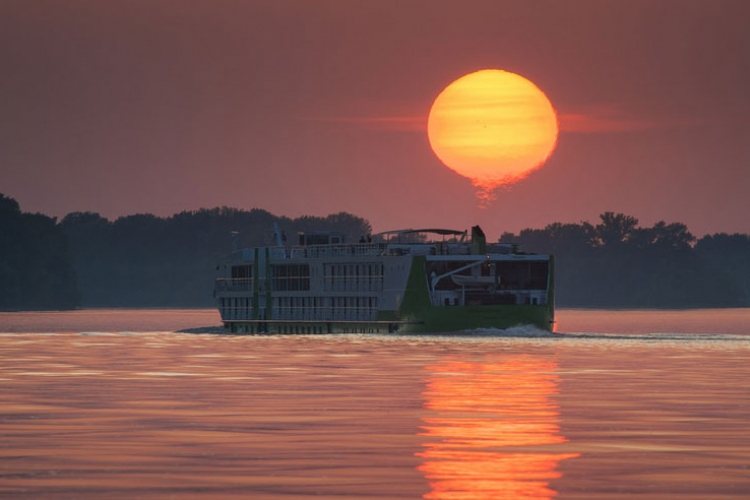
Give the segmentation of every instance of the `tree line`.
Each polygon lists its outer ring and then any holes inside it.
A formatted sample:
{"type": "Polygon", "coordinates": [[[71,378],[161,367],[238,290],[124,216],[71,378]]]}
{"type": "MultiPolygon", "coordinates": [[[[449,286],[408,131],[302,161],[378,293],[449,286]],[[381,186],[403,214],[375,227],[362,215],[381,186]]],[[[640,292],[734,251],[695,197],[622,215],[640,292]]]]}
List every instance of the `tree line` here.
{"type": "Polygon", "coordinates": [[[235,248],[275,245],[274,226],[293,244],[297,232],[334,231],[343,233],[353,242],[372,231],[367,220],[343,212],[325,217],[304,216],[297,218],[279,217],[259,208],[247,211],[224,207],[183,212],[164,218],[148,214],[129,215],[110,221],[96,213],[86,212],[68,214],[59,224],[69,240],[85,307],[213,307],[213,286],[217,261],[235,248]]]}
{"type": "MultiPolygon", "coordinates": [[[[75,212],[59,220],[39,214],[22,213],[16,201],[0,194],[0,309],[65,309],[81,307],[212,307],[216,261],[234,248],[274,245],[273,228],[275,224],[293,245],[297,232],[332,231],[343,232],[351,243],[372,232],[367,220],[344,212],[324,217],[281,218],[261,209],[243,210],[225,207],[182,212],[166,218],[147,214],[130,215],[111,221],[94,212],[75,212]]],[[[636,217],[608,212],[601,215],[598,223],[553,223],[542,229],[529,229],[501,235],[500,242],[518,244],[524,251],[555,254],[556,303],[562,307],[626,308],[750,307],[750,235],[718,233],[698,239],[681,223],[658,222],[651,227],[640,227],[636,217]]]]}
{"type": "Polygon", "coordinates": [[[606,212],[600,216],[599,223],[553,223],[542,229],[524,229],[518,234],[504,233],[499,241],[518,244],[527,252],[555,254],[556,267],[556,289],[557,305],[565,307],[620,308],[665,308],[740,307],[750,305],[750,236],[745,234],[714,234],[697,239],[683,223],[658,222],[651,227],[640,227],[637,218],[620,213],[606,212]]]}
{"type": "Polygon", "coordinates": [[[81,297],[77,285],[76,275],[69,246],[63,230],[54,218],[38,214],[22,213],[16,200],[0,194],[0,310],[31,310],[68,309],[75,308],[81,304],[81,297]]]}

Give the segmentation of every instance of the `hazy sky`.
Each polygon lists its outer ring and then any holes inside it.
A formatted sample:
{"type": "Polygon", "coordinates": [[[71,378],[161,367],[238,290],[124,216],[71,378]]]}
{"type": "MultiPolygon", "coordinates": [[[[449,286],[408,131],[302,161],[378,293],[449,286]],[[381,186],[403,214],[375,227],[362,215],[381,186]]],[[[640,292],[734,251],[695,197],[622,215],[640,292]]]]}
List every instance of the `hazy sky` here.
{"type": "Polygon", "coordinates": [[[109,218],[145,211],[164,216],[205,206],[261,207],[281,216],[316,215],[347,211],[369,219],[376,231],[419,226],[465,228],[479,222],[490,236],[555,222],[595,221],[603,211],[625,212],[648,226],[660,220],[685,222],[696,236],[719,231],[750,233],[750,1],[742,0],[392,0],[170,0],[0,0],[0,192],[17,199],[23,209],[60,217],[72,211],[96,211],[109,218]],[[466,73],[485,68],[505,69],[527,77],[545,92],[558,112],[561,130],[557,148],[547,165],[505,192],[486,208],[479,208],[471,182],[443,166],[430,149],[425,127],[432,101],[447,84],[466,73]]]}

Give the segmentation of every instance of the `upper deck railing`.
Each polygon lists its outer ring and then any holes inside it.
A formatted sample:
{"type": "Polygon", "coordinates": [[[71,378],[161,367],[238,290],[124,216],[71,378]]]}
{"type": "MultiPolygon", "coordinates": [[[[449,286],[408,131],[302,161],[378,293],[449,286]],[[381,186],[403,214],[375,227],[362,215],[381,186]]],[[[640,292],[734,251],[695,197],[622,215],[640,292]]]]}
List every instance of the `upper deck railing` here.
{"type": "Polygon", "coordinates": [[[321,245],[295,246],[291,248],[290,255],[291,258],[308,258],[331,257],[368,256],[376,256],[384,254],[387,250],[387,245],[383,243],[363,243],[359,244],[321,245]]]}
{"type": "Polygon", "coordinates": [[[221,293],[244,292],[251,292],[253,289],[253,278],[219,278],[215,280],[215,291],[221,293]]]}
{"type": "MultiPolygon", "coordinates": [[[[265,247],[271,260],[320,258],[337,257],[365,257],[413,255],[453,256],[472,255],[472,244],[452,241],[406,242],[391,241],[385,242],[350,244],[298,245],[287,247],[281,246],[265,247]]],[[[516,253],[514,245],[502,244],[488,244],[486,248],[486,254],[498,254],[511,256],[515,258],[542,258],[546,257],[532,254],[516,253]]],[[[243,254],[243,262],[253,259],[243,254]]],[[[245,252],[254,250],[250,249],[245,252]]]]}

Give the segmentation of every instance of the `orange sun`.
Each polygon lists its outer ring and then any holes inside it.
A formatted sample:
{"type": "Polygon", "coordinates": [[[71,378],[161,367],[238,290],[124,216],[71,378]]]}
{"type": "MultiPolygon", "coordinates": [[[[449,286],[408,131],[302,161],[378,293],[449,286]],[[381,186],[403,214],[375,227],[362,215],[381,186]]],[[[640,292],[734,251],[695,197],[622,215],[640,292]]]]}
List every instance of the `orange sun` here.
{"type": "Polygon", "coordinates": [[[431,108],[428,121],[428,136],[433,151],[444,164],[459,174],[470,179],[478,189],[478,197],[485,202],[492,199],[495,188],[519,181],[544,164],[555,148],[558,134],[558,125],[555,111],[545,94],[530,81],[516,74],[502,70],[486,69],[465,75],[451,83],[439,94],[431,108]]]}

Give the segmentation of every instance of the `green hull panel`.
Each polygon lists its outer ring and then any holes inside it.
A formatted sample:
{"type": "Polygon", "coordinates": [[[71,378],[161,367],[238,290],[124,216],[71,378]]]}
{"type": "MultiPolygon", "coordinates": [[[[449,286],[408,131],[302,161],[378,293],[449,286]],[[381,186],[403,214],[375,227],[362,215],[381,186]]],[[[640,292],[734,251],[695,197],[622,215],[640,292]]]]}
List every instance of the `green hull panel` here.
{"type": "Polygon", "coordinates": [[[551,331],[554,323],[553,291],[553,283],[550,283],[547,305],[493,305],[471,306],[443,306],[437,307],[431,305],[425,269],[425,257],[421,256],[414,258],[403,300],[398,315],[401,320],[409,323],[399,328],[399,332],[446,332],[484,328],[495,328],[502,329],[522,325],[532,325],[542,329],[551,331]]]}
{"type": "Polygon", "coordinates": [[[438,332],[447,332],[485,328],[493,328],[502,329],[522,325],[532,325],[544,330],[552,330],[554,318],[552,308],[540,305],[493,305],[489,306],[441,307],[431,307],[402,318],[409,322],[399,328],[399,332],[417,333],[438,332]]]}

